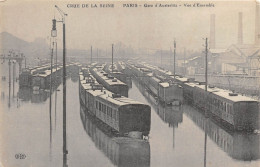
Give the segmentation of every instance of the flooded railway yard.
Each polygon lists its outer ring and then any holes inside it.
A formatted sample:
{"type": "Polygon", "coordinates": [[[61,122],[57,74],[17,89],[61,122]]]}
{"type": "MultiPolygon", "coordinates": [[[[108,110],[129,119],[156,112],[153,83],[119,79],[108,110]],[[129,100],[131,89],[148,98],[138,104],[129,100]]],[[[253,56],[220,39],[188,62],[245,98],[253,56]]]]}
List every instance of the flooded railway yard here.
{"type": "MultiPolygon", "coordinates": [[[[68,152],[66,162],[68,166],[181,166],[242,166],[249,166],[256,167],[260,165],[260,137],[259,133],[253,132],[236,132],[226,128],[220,123],[207,117],[198,109],[185,103],[180,106],[165,106],[158,103],[156,98],[154,98],[143,84],[133,78],[128,93],[128,97],[135,100],[151,106],[151,125],[149,135],[149,139],[144,140],[136,139],[127,139],[113,135],[93,117],[87,114],[84,108],[80,103],[79,92],[79,82],[78,75],[74,76],[67,77],[67,150],[68,152]]],[[[62,150],[62,83],[51,94],[52,104],[50,108],[50,92],[45,90],[41,90],[36,93],[32,90],[27,88],[19,88],[19,81],[13,82],[9,88],[8,79],[1,81],[1,107],[0,114],[1,124],[6,126],[1,128],[1,148],[6,151],[1,153],[1,162],[10,166],[62,166],[64,162],[62,150]],[[18,153],[26,156],[23,159],[15,158],[18,153]]]]}

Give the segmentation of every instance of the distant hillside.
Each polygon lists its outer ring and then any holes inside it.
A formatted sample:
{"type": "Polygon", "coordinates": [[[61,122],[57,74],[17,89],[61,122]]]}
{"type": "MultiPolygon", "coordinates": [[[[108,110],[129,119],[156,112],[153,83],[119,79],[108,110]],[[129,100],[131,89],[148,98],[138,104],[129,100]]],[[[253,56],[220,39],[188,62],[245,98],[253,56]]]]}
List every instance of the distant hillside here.
{"type": "Polygon", "coordinates": [[[2,53],[7,53],[9,49],[10,50],[13,50],[22,52],[26,56],[27,60],[32,61],[36,58],[38,58],[43,59],[48,57],[49,53],[49,47],[44,38],[37,38],[32,42],[28,42],[13,35],[7,32],[3,32],[1,33],[0,34],[0,48],[2,53]]]}
{"type": "Polygon", "coordinates": [[[29,43],[23,40],[18,38],[7,32],[4,32],[0,33],[0,43],[1,49],[5,49],[9,50],[10,49],[14,49],[21,50],[23,48],[28,46],[29,44],[29,43]]]}

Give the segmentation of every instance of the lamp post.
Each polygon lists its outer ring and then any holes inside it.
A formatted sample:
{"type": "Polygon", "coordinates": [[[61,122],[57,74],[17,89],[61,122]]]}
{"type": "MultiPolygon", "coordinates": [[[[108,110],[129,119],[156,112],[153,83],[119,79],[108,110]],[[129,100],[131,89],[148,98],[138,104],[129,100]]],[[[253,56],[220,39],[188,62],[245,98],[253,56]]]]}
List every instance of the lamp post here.
{"type": "MultiPolygon", "coordinates": [[[[63,25],[63,166],[67,166],[67,155],[68,153],[66,145],[66,53],[65,30],[65,16],[67,16],[67,14],[62,11],[57,5],[55,5],[55,9],[56,7],[62,17],[62,20],[58,21],[57,22],[61,22],[63,25]]],[[[57,20],[53,19],[53,25],[55,25],[55,27],[53,26],[52,34],[57,36],[56,26],[56,21],[57,20]]]]}

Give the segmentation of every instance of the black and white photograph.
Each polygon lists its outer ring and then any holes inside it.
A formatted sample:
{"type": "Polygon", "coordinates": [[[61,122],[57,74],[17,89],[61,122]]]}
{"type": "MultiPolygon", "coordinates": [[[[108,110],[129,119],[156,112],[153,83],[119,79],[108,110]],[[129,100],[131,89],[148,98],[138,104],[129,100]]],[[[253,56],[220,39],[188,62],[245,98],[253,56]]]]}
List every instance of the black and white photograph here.
{"type": "Polygon", "coordinates": [[[152,1],[134,0],[130,1],[96,0],[0,0],[0,167],[173,167],[260,167],[260,161],[260,0],[217,0],[213,1],[199,0],[162,0],[152,1]]]}

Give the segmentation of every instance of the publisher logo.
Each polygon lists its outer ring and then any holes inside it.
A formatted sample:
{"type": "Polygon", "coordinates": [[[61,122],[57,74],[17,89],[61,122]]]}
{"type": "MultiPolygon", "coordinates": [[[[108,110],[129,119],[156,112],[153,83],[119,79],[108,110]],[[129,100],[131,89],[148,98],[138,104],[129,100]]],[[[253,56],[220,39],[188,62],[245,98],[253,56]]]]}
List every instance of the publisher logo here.
{"type": "Polygon", "coordinates": [[[22,153],[17,153],[16,155],[15,153],[15,158],[18,159],[25,159],[26,157],[26,155],[22,153]]]}

